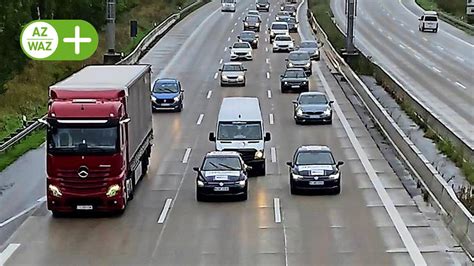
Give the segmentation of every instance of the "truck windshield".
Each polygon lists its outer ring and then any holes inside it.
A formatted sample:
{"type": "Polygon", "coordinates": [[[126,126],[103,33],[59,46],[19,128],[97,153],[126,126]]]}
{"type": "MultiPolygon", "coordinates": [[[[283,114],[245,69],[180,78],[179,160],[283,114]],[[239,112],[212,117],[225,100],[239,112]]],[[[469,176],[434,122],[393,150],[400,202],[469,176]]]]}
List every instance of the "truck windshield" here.
{"type": "Polygon", "coordinates": [[[260,122],[220,122],[218,127],[217,138],[219,140],[262,140],[262,130],[260,122]]]}
{"type": "Polygon", "coordinates": [[[48,150],[53,153],[86,154],[115,153],[118,149],[118,127],[85,127],[77,127],[73,126],[69,127],[58,127],[48,130],[48,150]]]}

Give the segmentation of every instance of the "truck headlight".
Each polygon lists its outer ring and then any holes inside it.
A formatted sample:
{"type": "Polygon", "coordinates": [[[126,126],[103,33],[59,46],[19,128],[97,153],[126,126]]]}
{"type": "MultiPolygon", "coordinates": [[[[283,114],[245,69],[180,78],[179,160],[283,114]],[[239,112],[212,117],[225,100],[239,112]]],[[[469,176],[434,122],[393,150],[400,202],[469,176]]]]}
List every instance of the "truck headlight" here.
{"type": "Polygon", "coordinates": [[[254,157],[255,159],[259,159],[263,158],[263,152],[259,150],[258,149],[255,153],[254,157]]]}
{"type": "Polygon", "coordinates": [[[303,177],[303,176],[296,174],[293,173],[292,178],[295,180],[302,179],[303,177]]]}
{"type": "Polygon", "coordinates": [[[297,109],[297,113],[296,111],[297,116],[302,116],[303,114],[303,113],[302,109],[297,109]]]}
{"type": "Polygon", "coordinates": [[[200,187],[204,187],[204,182],[200,180],[197,180],[197,186],[200,187]]]}
{"type": "Polygon", "coordinates": [[[328,108],[323,112],[324,115],[329,116],[331,112],[331,110],[332,109],[328,108]]]}
{"type": "Polygon", "coordinates": [[[241,187],[244,187],[246,184],[246,180],[241,180],[239,181],[238,181],[235,183],[241,187]]]}
{"type": "Polygon", "coordinates": [[[178,96],[174,97],[173,99],[175,102],[180,100],[180,97],[178,96]]]}
{"type": "Polygon", "coordinates": [[[121,189],[121,187],[117,184],[110,186],[107,191],[106,194],[107,197],[113,197],[117,195],[117,194],[121,189]]]}
{"type": "Polygon", "coordinates": [[[62,196],[62,193],[59,188],[53,185],[49,185],[48,188],[50,192],[51,192],[54,197],[58,197],[58,198],[62,196]]]}
{"type": "Polygon", "coordinates": [[[329,179],[333,179],[333,180],[341,178],[340,177],[340,173],[338,172],[332,175],[329,175],[329,179]]]}

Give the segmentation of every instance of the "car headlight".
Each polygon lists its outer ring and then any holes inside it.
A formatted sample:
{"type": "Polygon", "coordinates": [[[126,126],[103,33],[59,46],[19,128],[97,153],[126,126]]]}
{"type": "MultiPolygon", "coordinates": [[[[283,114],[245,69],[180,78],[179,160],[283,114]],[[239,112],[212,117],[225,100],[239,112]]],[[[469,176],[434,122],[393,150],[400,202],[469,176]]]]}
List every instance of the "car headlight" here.
{"type": "Polygon", "coordinates": [[[256,38],[254,41],[253,39],[253,43],[257,43],[257,42],[256,38]]]}
{"type": "Polygon", "coordinates": [[[288,65],[289,68],[290,66],[290,68],[294,66],[294,64],[290,62],[288,65]]]}
{"type": "Polygon", "coordinates": [[[62,196],[62,193],[59,188],[53,185],[49,185],[48,188],[50,192],[51,192],[54,197],[58,197],[58,198],[62,196]]]}
{"type": "Polygon", "coordinates": [[[285,80],[284,85],[288,85],[288,81],[287,83],[285,80]]]}
{"type": "Polygon", "coordinates": [[[275,33],[271,31],[270,33],[270,37],[271,35],[272,37],[276,34],[275,33]]]}
{"type": "Polygon", "coordinates": [[[197,186],[200,187],[204,187],[204,182],[200,180],[197,180],[197,186]]]}
{"type": "Polygon", "coordinates": [[[302,116],[303,114],[303,113],[302,109],[297,109],[297,113],[296,111],[297,116],[302,116]]]}
{"type": "Polygon", "coordinates": [[[307,62],[309,63],[305,64],[305,67],[310,67],[311,65],[311,63],[307,62]]]}
{"type": "Polygon", "coordinates": [[[177,96],[172,99],[175,101],[175,102],[180,100],[180,96],[177,96]]]}
{"type": "Polygon", "coordinates": [[[246,22],[244,22],[244,26],[248,26],[248,23],[246,22]]]}
{"type": "Polygon", "coordinates": [[[156,101],[157,100],[155,96],[151,95],[151,99],[152,101],[156,101]]]}
{"type": "Polygon", "coordinates": [[[246,180],[241,180],[239,181],[238,181],[235,183],[241,187],[244,187],[246,184],[246,180]]]}
{"type": "Polygon", "coordinates": [[[332,175],[329,175],[329,179],[333,179],[333,180],[341,178],[340,177],[340,173],[338,172],[332,175]]]}
{"type": "Polygon", "coordinates": [[[260,25],[260,23],[256,23],[256,27],[259,27],[260,25]]]}
{"type": "Polygon", "coordinates": [[[332,109],[328,108],[322,113],[327,116],[330,115],[331,111],[331,110],[332,109]]]}
{"type": "Polygon", "coordinates": [[[308,83],[305,81],[303,81],[302,84],[305,85],[308,83]]]}
{"type": "Polygon", "coordinates": [[[107,191],[106,194],[107,197],[112,197],[116,196],[119,191],[120,191],[121,187],[117,184],[110,186],[107,191]]]}
{"type": "Polygon", "coordinates": [[[269,4],[266,4],[265,7],[268,8],[269,6],[269,4]]]}
{"type": "Polygon", "coordinates": [[[303,177],[304,176],[300,175],[293,173],[292,178],[295,180],[302,179],[303,177]]]}
{"type": "Polygon", "coordinates": [[[236,78],[239,80],[243,80],[244,78],[244,76],[242,75],[240,75],[236,78]]]}
{"type": "Polygon", "coordinates": [[[222,78],[222,80],[228,80],[228,77],[225,75],[223,75],[222,78]]]}
{"type": "Polygon", "coordinates": [[[258,149],[255,153],[254,157],[255,159],[259,159],[263,158],[263,152],[259,150],[258,149]]]}

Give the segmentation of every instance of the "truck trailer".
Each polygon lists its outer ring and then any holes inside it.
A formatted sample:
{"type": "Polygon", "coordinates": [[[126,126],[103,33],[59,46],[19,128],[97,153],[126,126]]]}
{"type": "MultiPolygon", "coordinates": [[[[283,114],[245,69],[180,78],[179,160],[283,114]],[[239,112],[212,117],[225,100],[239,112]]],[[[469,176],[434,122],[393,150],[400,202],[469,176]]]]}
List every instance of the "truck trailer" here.
{"type": "Polygon", "coordinates": [[[148,168],[153,136],[151,108],[149,104],[150,92],[151,69],[149,65],[100,65],[95,66],[87,66],[49,88],[49,98],[47,118],[43,121],[47,126],[46,168],[47,172],[47,206],[54,216],[78,211],[116,213],[123,213],[128,201],[132,199],[135,187],[148,168]]]}

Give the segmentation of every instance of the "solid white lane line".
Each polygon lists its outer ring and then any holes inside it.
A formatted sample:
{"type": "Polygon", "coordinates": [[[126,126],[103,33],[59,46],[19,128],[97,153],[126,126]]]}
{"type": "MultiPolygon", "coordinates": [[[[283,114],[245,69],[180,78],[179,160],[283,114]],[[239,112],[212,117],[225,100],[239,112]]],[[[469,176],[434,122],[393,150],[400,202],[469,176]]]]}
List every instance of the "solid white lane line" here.
{"type": "Polygon", "coordinates": [[[46,201],[46,196],[42,196],[44,197],[38,199],[35,204],[25,209],[19,213],[15,215],[0,223],[0,228],[1,228],[15,220],[24,215],[41,204],[46,201]]]}
{"type": "Polygon", "coordinates": [[[189,160],[190,155],[191,151],[191,148],[187,148],[183,157],[182,162],[183,163],[187,163],[189,160]]]}
{"type": "Polygon", "coordinates": [[[269,114],[269,121],[270,125],[273,125],[274,123],[274,115],[273,114],[269,114]]]}
{"type": "Polygon", "coordinates": [[[159,224],[163,224],[166,219],[166,218],[171,206],[172,200],[173,199],[169,198],[167,199],[166,200],[165,205],[164,205],[160,215],[157,223],[159,224]]]}
{"type": "Polygon", "coordinates": [[[11,256],[16,250],[16,249],[20,247],[20,244],[15,243],[11,243],[13,244],[10,244],[5,248],[3,252],[0,253],[0,266],[3,266],[11,256]]]}
{"type": "MultiPolygon", "coordinates": [[[[415,265],[426,266],[426,262],[402,218],[384,187],[374,168],[370,162],[367,155],[363,149],[355,134],[340,107],[337,103],[334,106],[335,111],[347,134],[351,143],[355,150],[376,191],[392,221],[397,231],[409,253],[410,256],[415,265]]],[[[319,67],[316,67],[316,71],[323,85],[326,92],[331,99],[335,99],[334,95],[319,67]]]]}
{"type": "Polygon", "coordinates": [[[280,199],[278,198],[274,198],[273,201],[274,213],[274,217],[275,223],[281,223],[281,214],[280,199]]]}
{"type": "Polygon", "coordinates": [[[266,58],[266,63],[269,64],[270,62],[269,58],[266,58]]]}
{"type": "Polygon", "coordinates": [[[275,163],[277,161],[276,154],[276,149],[275,147],[271,147],[271,162],[275,163]]]}
{"type": "Polygon", "coordinates": [[[223,59],[220,59],[219,64],[222,64],[223,63],[223,59]]]}
{"type": "Polygon", "coordinates": [[[268,98],[271,99],[272,97],[272,95],[271,90],[268,90],[267,93],[268,98]]]}
{"type": "Polygon", "coordinates": [[[435,67],[432,67],[433,70],[439,73],[441,73],[441,71],[435,67]]]}
{"type": "Polygon", "coordinates": [[[196,124],[199,125],[201,124],[204,116],[204,114],[200,114],[196,124]]]}
{"type": "Polygon", "coordinates": [[[270,79],[270,73],[268,71],[266,74],[267,79],[270,79]]]}
{"type": "Polygon", "coordinates": [[[214,76],[214,79],[217,79],[218,75],[218,72],[216,72],[214,76]]]}
{"type": "Polygon", "coordinates": [[[455,82],[456,85],[464,89],[466,89],[466,85],[465,87],[462,83],[458,82],[455,82]]]}
{"type": "Polygon", "coordinates": [[[265,51],[268,52],[268,47],[265,47],[265,51]]]}
{"type": "Polygon", "coordinates": [[[208,99],[210,99],[212,94],[212,90],[209,90],[206,97],[208,99]]]}

